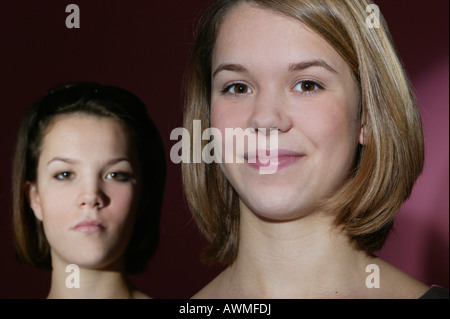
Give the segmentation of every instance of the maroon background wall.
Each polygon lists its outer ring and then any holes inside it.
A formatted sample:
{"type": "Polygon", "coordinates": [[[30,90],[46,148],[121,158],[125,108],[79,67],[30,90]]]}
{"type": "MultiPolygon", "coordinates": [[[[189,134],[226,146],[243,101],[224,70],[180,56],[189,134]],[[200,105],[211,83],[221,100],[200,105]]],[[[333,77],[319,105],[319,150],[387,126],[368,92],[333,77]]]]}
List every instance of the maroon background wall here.
{"type": "MultiPolygon", "coordinates": [[[[165,143],[168,171],[161,225],[160,246],[146,272],[132,278],[138,287],[155,298],[188,298],[216,275],[221,267],[208,268],[199,262],[199,254],[205,244],[192,220],[182,193],[180,167],[170,162],[169,151],[174,142],[169,139],[171,130],[182,125],[182,77],[188,52],[193,41],[192,30],[199,15],[209,1],[131,1],[126,4],[122,1],[107,2],[80,0],[24,1],[1,2],[0,37],[0,88],[1,92],[0,115],[1,178],[0,195],[0,298],[45,298],[49,288],[50,273],[17,263],[14,258],[11,240],[11,159],[18,126],[27,109],[51,87],[71,81],[92,81],[123,87],[135,93],[147,104],[150,115],[156,123],[165,143]],[[75,3],[80,7],[81,29],[66,29],[66,5],[75,3]]],[[[397,229],[381,252],[381,256],[408,273],[428,284],[438,283],[448,288],[449,261],[449,170],[448,9],[449,3],[445,0],[428,0],[424,6],[421,0],[397,1],[376,1],[389,24],[401,57],[411,78],[419,100],[424,123],[426,142],[426,165],[409,201],[403,206],[397,221],[397,229]]]]}

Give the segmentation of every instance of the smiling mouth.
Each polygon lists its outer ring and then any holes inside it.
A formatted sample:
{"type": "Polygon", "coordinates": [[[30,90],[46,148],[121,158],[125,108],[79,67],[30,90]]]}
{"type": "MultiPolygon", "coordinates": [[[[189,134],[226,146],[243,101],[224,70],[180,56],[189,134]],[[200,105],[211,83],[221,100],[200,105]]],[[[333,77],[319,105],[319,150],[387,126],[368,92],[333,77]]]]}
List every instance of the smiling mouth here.
{"type": "Polygon", "coordinates": [[[72,229],[75,231],[88,234],[95,233],[103,231],[106,227],[100,222],[96,220],[85,220],[75,225],[72,229]]]}
{"type": "Polygon", "coordinates": [[[244,154],[244,159],[247,164],[251,167],[255,169],[261,170],[263,168],[273,168],[277,170],[281,170],[298,162],[304,155],[294,151],[286,150],[278,149],[280,150],[261,150],[250,152],[244,154]]]}

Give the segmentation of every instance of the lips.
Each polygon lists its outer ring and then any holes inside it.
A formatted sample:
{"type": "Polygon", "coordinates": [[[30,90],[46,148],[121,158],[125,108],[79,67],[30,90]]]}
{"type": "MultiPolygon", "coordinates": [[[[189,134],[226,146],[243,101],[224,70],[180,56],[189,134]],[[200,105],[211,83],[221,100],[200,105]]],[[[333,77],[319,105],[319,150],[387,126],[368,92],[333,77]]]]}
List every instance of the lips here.
{"type": "Polygon", "coordinates": [[[279,170],[292,165],[299,161],[304,155],[300,153],[289,150],[279,149],[277,150],[260,150],[249,152],[244,154],[244,161],[249,164],[253,168],[260,170],[264,168],[274,168],[275,170],[279,170]]]}
{"type": "Polygon", "coordinates": [[[102,231],[106,228],[105,225],[100,222],[96,220],[85,220],[73,226],[73,230],[79,232],[88,234],[93,233],[101,232],[102,231]]]}

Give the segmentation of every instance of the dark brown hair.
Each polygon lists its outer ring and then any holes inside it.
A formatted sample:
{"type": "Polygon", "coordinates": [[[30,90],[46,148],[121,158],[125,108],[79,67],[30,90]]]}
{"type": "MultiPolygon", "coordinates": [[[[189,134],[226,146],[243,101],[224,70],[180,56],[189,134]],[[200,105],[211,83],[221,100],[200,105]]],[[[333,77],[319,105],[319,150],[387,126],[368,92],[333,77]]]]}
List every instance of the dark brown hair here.
{"type": "Polygon", "coordinates": [[[53,89],[42,99],[33,105],[26,115],[22,122],[19,130],[13,164],[12,184],[13,190],[13,220],[16,254],[20,261],[41,268],[51,269],[50,247],[45,236],[42,224],[35,216],[27,199],[25,186],[27,182],[35,183],[37,178],[37,167],[44,137],[49,125],[57,116],[71,114],[82,114],[99,117],[106,117],[118,120],[130,134],[139,156],[142,175],[141,181],[142,189],[134,230],[126,251],[126,272],[131,273],[136,273],[143,270],[156,249],[158,243],[160,211],[162,202],[166,168],[163,143],[157,129],[151,120],[143,102],[133,94],[121,88],[84,82],[65,85],[53,89]]]}

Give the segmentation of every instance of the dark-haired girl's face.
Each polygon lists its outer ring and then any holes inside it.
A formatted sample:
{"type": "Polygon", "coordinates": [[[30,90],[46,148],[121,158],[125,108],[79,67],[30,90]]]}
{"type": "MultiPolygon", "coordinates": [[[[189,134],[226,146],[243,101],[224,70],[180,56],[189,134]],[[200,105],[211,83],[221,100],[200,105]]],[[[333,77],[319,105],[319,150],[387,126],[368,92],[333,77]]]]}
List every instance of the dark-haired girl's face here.
{"type": "Polygon", "coordinates": [[[323,39],[296,20],[270,10],[247,4],[240,4],[232,9],[221,25],[212,58],[211,126],[219,128],[224,136],[227,128],[253,129],[257,131],[262,129],[278,131],[278,157],[271,162],[277,170],[272,174],[260,174],[260,163],[250,164],[249,158],[257,152],[257,147],[251,146],[241,154],[237,153],[234,163],[221,163],[222,170],[239,195],[242,207],[268,219],[283,220],[296,219],[315,210],[319,202],[340,187],[352,168],[360,135],[360,124],[358,116],[359,90],[349,67],[336,51],[323,39]]]}
{"type": "Polygon", "coordinates": [[[140,178],[137,156],[129,135],[120,122],[111,118],[82,115],[63,115],[55,118],[48,128],[44,138],[38,164],[37,183],[30,185],[29,196],[32,208],[37,218],[43,222],[45,234],[51,248],[52,263],[72,263],[84,267],[99,269],[122,266],[122,257],[130,238],[134,223],[140,190],[140,178]]]}

